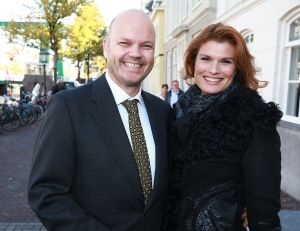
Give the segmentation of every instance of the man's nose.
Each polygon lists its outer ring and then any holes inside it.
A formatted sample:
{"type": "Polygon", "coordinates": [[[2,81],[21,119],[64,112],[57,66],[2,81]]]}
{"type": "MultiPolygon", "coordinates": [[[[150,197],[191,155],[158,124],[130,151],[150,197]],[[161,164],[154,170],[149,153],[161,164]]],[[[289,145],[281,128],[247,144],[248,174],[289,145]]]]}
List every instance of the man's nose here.
{"type": "Polygon", "coordinates": [[[130,49],[130,55],[134,57],[141,57],[141,49],[140,51],[141,48],[137,45],[133,45],[130,49]]]}

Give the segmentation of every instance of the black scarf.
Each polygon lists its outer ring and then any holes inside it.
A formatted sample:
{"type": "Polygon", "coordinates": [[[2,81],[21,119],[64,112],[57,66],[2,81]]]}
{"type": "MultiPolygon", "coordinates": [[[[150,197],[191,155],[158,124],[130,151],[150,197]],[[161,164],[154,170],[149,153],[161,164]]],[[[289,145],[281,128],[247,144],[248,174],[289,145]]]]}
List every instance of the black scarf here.
{"type": "Polygon", "coordinates": [[[202,95],[201,93],[201,89],[196,85],[192,85],[179,99],[176,105],[176,117],[179,118],[185,115],[199,113],[203,113],[208,109],[214,104],[227,97],[235,88],[239,86],[239,82],[237,77],[234,80],[229,87],[222,92],[218,93],[219,94],[207,95],[202,95]]]}

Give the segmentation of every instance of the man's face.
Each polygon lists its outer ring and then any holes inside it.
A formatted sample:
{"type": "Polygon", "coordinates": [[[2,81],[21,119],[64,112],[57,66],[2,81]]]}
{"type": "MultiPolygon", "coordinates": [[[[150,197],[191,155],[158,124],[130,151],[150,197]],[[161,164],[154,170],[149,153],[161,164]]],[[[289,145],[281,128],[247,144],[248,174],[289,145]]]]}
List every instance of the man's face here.
{"type": "Polygon", "coordinates": [[[113,81],[123,89],[127,89],[133,87],[139,87],[142,81],[148,75],[152,68],[154,63],[155,35],[154,29],[152,24],[150,24],[149,20],[141,15],[136,15],[126,15],[115,19],[108,38],[103,44],[104,48],[104,55],[107,60],[109,76],[113,79],[113,81]]]}
{"type": "Polygon", "coordinates": [[[165,86],[161,88],[161,90],[162,94],[166,94],[168,92],[168,88],[165,86]]]}
{"type": "Polygon", "coordinates": [[[172,83],[172,90],[176,92],[179,90],[179,83],[176,81],[172,83]]]}

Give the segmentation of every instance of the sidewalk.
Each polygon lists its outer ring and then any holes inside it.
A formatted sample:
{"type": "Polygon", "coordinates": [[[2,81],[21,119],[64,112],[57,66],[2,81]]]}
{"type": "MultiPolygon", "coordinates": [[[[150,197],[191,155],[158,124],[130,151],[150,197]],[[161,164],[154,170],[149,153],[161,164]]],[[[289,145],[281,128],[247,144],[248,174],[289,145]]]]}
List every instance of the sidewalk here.
{"type": "Polygon", "coordinates": [[[0,231],[46,231],[46,229],[39,223],[26,222],[22,223],[0,223],[0,231]]]}
{"type": "Polygon", "coordinates": [[[286,210],[282,210],[280,213],[280,217],[282,226],[282,230],[285,231],[299,231],[300,229],[300,211],[286,210]]]}
{"type": "MultiPolygon", "coordinates": [[[[279,213],[282,225],[282,231],[299,231],[300,223],[300,211],[287,210],[283,210],[279,213]]],[[[46,231],[46,229],[39,223],[34,223],[30,222],[26,223],[25,222],[23,223],[0,223],[0,231],[46,231]]]]}

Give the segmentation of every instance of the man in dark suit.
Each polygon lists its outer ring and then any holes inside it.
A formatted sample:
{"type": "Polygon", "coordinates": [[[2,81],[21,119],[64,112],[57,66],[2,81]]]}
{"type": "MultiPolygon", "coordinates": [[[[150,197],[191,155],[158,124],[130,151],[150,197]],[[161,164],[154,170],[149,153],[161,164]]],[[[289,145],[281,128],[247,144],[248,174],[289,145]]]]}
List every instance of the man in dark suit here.
{"type": "Polygon", "coordinates": [[[155,31],[152,23],[146,14],[138,10],[127,10],[116,17],[111,24],[107,38],[103,44],[104,52],[108,67],[107,72],[94,82],[68,91],[62,91],[52,96],[50,101],[37,138],[34,150],[33,164],[30,175],[28,197],[30,206],[48,230],[63,231],[157,231],[161,225],[162,203],[166,192],[167,182],[167,129],[170,117],[170,108],[167,103],[141,89],[141,83],[151,71],[154,61],[155,31]],[[138,111],[147,148],[151,174],[149,199],[146,200],[144,188],[136,159],[129,117],[129,113],[124,105],[125,100],[137,100],[138,111]]]}
{"type": "Polygon", "coordinates": [[[171,86],[171,88],[168,92],[166,101],[173,107],[176,103],[178,99],[184,92],[179,88],[179,84],[178,80],[173,80],[171,86]]]}

